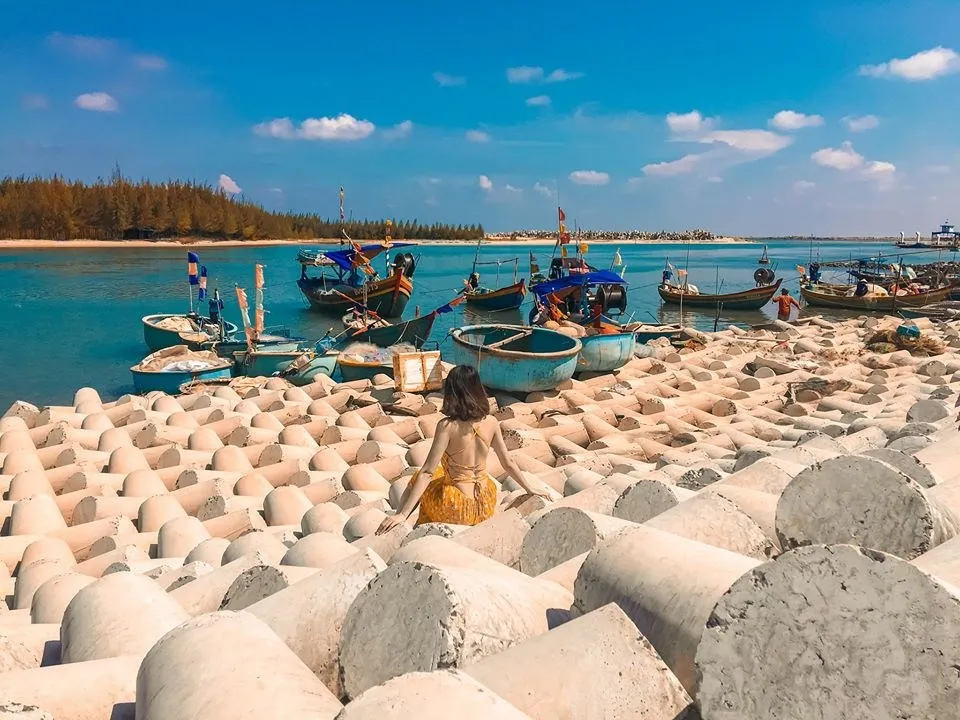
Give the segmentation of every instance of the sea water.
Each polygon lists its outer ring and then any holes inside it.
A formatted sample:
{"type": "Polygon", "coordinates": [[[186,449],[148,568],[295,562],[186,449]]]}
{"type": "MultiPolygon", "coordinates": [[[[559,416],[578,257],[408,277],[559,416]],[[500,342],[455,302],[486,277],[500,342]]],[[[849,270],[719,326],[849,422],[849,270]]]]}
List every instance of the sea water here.
{"type": "MultiPolygon", "coordinates": [[[[71,404],[76,388],[94,386],[106,401],[133,390],[130,369],[146,355],[140,318],[148,314],[186,312],[189,304],[185,248],[122,248],[94,249],[63,247],[42,250],[0,249],[0,284],[3,300],[0,328],[0,413],[17,398],[41,404],[71,404]]],[[[618,246],[629,288],[627,317],[640,322],[678,322],[679,307],[662,305],[656,290],[667,258],[676,271],[687,268],[690,282],[706,293],[741,291],[755,286],[753,278],[762,249],[761,243],[736,244],[625,244],[618,246]]],[[[294,333],[314,340],[342,328],[339,319],[310,312],[296,285],[301,269],[295,261],[298,246],[201,247],[200,262],[208,268],[208,292],[218,287],[225,304],[224,317],[239,325],[235,286],[245,287],[252,305],[254,263],[264,264],[266,325],[287,325],[294,333]]],[[[415,291],[403,319],[413,318],[416,306],[425,314],[455,298],[472,266],[477,248],[467,245],[421,245],[410,250],[420,257],[414,277],[415,291]]],[[[833,242],[812,247],[806,242],[769,240],[770,265],[797,296],[797,265],[807,266],[812,256],[825,260],[867,256],[882,250],[894,260],[897,249],[886,245],[833,242]]],[[[554,249],[551,245],[483,245],[480,261],[508,260],[500,266],[481,265],[481,284],[490,287],[514,283],[512,258],[518,258],[520,277],[527,278],[531,252],[545,272],[554,249]]],[[[521,311],[477,317],[462,305],[438,318],[431,337],[442,350],[451,346],[447,334],[451,328],[481,322],[525,323],[532,303],[529,297],[521,311]]],[[[773,305],[756,312],[722,312],[718,322],[721,328],[733,322],[744,326],[764,322],[775,315],[773,305]]],[[[611,244],[590,246],[586,260],[598,268],[610,268],[618,245],[611,244]]],[[[716,320],[714,310],[691,311],[684,308],[684,323],[711,330],[716,320]]],[[[381,270],[382,257],[373,262],[381,270]]]]}

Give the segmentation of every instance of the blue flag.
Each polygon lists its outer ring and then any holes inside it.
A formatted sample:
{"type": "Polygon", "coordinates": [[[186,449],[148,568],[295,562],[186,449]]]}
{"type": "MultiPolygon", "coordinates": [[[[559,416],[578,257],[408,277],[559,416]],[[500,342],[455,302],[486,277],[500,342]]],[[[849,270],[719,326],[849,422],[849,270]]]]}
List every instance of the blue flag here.
{"type": "Polygon", "coordinates": [[[187,252],[188,274],[189,285],[199,285],[199,274],[198,270],[199,258],[199,254],[192,252],[187,252]]]}
{"type": "Polygon", "coordinates": [[[201,301],[205,299],[207,295],[207,270],[206,266],[200,266],[199,277],[199,283],[198,300],[201,301]]]}

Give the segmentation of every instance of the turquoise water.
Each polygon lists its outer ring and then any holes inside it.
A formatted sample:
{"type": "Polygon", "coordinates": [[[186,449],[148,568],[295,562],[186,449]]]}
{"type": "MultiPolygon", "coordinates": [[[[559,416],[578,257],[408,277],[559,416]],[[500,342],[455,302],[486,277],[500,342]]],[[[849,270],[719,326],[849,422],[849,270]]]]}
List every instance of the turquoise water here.
{"type": "MultiPolygon", "coordinates": [[[[188,304],[185,249],[110,249],[58,248],[39,250],[0,250],[0,285],[3,289],[4,308],[0,320],[3,341],[0,345],[0,412],[17,398],[40,404],[71,404],[75,389],[88,385],[98,388],[105,400],[132,391],[130,368],[146,354],[140,320],[145,314],[186,311],[188,304]]],[[[240,324],[233,291],[236,282],[247,289],[252,301],[253,263],[265,264],[267,324],[285,324],[300,335],[315,339],[340,322],[308,311],[297,287],[296,246],[242,247],[201,249],[200,255],[209,272],[209,290],[219,287],[224,298],[226,318],[240,324]]],[[[687,245],[626,245],[619,247],[630,285],[628,314],[640,321],[676,322],[679,318],[677,307],[662,307],[656,291],[666,255],[677,268],[687,264],[687,245]]],[[[427,312],[453,298],[474,261],[474,245],[415,247],[421,257],[415,276],[415,293],[405,317],[412,317],[414,305],[427,312]]],[[[755,245],[689,245],[689,277],[704,292],[716,292],[718,273],[723,293],[750,288],[761,246],[755,245]]],[[[811,247],[803,242],[772,241],[768,245],[771,258],[796,295],[796,264],[808,264],[811,247]]],[[[484,246],[481,260],[520,257],[521,274],[526,277],[530,250],[537,254],[542,267],[546,268],[553,246],[484,246]]],[[[823,259],[843,259],[896,249],[888,246],[826,243],[818,249],[823,259]]],[[[491,319],[473,316],[460,305],[454,313],[441,315],[432,338],[443,341],[449,328],[491,319]]],[[[610,267],[616,248],[610,244],[591,247],[587,261],[600,268],[610,267]]],[[[759,323],[772,316],[772,305],[765,312],[722,314],[721,323],[759,323]]],[[[684,321],[706,329],[712,328],[714,317],[684,311],[684,321]]],[[[525,322],[530,299],[521,312],[497,314],[494,319],[501,322],[525,322]]],[[[481,267],[483,284],[496,284],[496,267],[481,267]]],[[[500,284],[512,283],[512,265],[503,265],[500,284]]]]}

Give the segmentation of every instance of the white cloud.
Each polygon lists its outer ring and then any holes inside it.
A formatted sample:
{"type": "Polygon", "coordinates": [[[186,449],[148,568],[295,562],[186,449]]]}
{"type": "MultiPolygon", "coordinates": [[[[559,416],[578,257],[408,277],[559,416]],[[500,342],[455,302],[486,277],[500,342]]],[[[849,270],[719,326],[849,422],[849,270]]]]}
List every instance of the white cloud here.
{"type": "Polygon", "coordinates": [[[526,100],[526,106],[539,107],[550,105],[551,101],[551,97],[544,95],[538,95],[540,96],[531,97],[526,100]]]}
{"type": "Polygon", "coordinates": [[[876,77],[895,77],[911,81],[919,81],[930,80],[941,76],[960,71],[960,54],[951,49],[940,46],[932,49],[919,52],[914,55],[904,59],[895,59],[875,65],[864,65],[859,68],[859,74],[876,77]]]}
{"type": "Polygon", "coordinates": [[[478,183],[480,188],[488,192],[493,190],[493,184],[489,177],[485,175],[480,175],[478,179],[478,183]]]}
{"type": "Polygon", "coordinates": [[[871,161],[864,167],[863,172],[864,176],[871,177],[886,177],[895,172],[897,167],[891,163],[883,161],[871,161]]]}
{"type": "Polygon", "coordinates": [[[466,138],[469,142],[478,143],[485,143],[490,142],[491,136],[486,132],[478,130],[470,130],[465,133],[466,138]]]}
{"type": "Polygon", "coordinates": [[[825,123],[823,117],[819,115],[808,115],[790,110],[782,110],[775,114],[770,121],[770,125],[780,130],[796,130],[809,127],[821,126],[825,123]]]}
{"type": "Polygon", "coordinates": [[[813,182],[805,180],[801,180],[794,183],[793,188],[796,193],[800,194],[814,188],[817,185],[813,182]]]}
{"type": "Polygon", "coordinates": [[[790,145],[794,141],[791,137],[780,135],[767,130],[751,129],[749,130],[735,130],[713,131],[698,138],[698,142],[705,143],[720,143],[741,151],[765,155],[773,154],[790,145]]]}
{"type": "Polygon", "coordinates": [[[609,183],[610,177],[608,173],[591,170],[578,170],[570,173],[568,177],[571,182],[582,185],[605,185],[609,183]]]}
{"type": "Polygon", "coordinates": [[[539,182],[536,182],[533,187],[534,191],[546,197],[551,199],[555,197],[554,191],[550,188],[544,185],[539,182]]]}
{"type": "Polygon", "coordinates": [[[49,99],[43,94],[32,93],[23,96],[21,99],[21,107],[30,110],[39,110],[49,108],[49,99]]]}
{"type": "Polygon", "coordinates": [[[505,190],[511,193],[518,194],[522,194],[523,190],[520,188],[515,187],[509,184],[505,184],[505,190]]]}
{"type": "Polygon", "coordinates": [[[326,117],[305,119],[297,128],[289,118],[278,118],[253,126],[255,134],[263,136],[290,140],[295,139],[333,141],[353,141],[365,139],[375,131],[375,124],[365,120],[358,120],[349,114],[342,114],[334,118],[326,117]]]}
{"type": "MultiPolygon", "coordinates": [[[[242,190],[234,180],[229,176],[225,174],[220,174],[219,179],[219,188],[229,194],[238,194],[242,192],[242,190]]],[[[279,192],[279,189],[274,188],[272,191],[279,192]]]]}
{"type": "Polygon", "coordinates": [[[461,86],[466,84],[466,78],[462,76],[454,76],[438,71],[433,73],[433,78],[439,85],[444,87],[461,86]]]}
{"type": "Polygon", "coordinates": [[[146,54],[144,55],[134,55],[134,63],[141,69],[153,71],[160,71],[166,69],[168,63],[162,56],[146,54]]]}
{"type": "Polygon", "coordinates": [[[283,189],[278,187],[270,187],[272,188],[268,188],[268,191],[272,193],[278,194],[282,194],[283,193],[283,189]]]}
{"type": "Polygon", "coordinates": [[[693,109],[693,111],[681,114],[675,113],[669,113],[666,117],[666,122],[671,132],[676,135],[696,135],[709,129],[713,123],[711,119],[703,117],[699,111],[693,109]]]}
{"type": "Polygon", "coordinates": [[[506,74],[508,82],[515,84],[545,84],[563,82],[582,78],[585,74],[581,72],[573,72],[562,69],[557,69],[547,74],[542,67],[524,66],[507,68],[506,74]]]}
{"type": "Polygon", "coordinates": [[[847,116],[841,119],[843,123],[850,132],[862,132],[877,128],[880,123],[880,119],[873,115],[866,115],[857,117],[853,116],[847,116]]]}
{"type": "Polygon", "coordinates": [[[82,94],[75,98],[74,104],[79,108],[90,111],[105,112],[116,112],[120,108],[117,102],[110,94],[103,92],[95,92],[82,94]]]}
{"type": "Polygon", "coordinates": [[[395,139],[404,138],[410,136],[412,133],[414,125],[410,119],[397,124],[391,128],[382,132],[383,136],[388,139],[395,139]]]}
{"type": "Polygon", "coordinates": [[[711,176],[707,178],[707,182],[712,183],[721,183],[723,182],[723,178],[719,176],[711,176]]]}
{"type": "Polygon", "coordinates": [[[87,58],[102,57],[112,52],[117,45],[113,39],[79,35],[71,35],[58,32],[54,32],[47,36],[46,40],[48,45],[56,49],[65,51],[74,55],[87,58]]]}
{"type": "Polygon", "coordinates": [[[864,160],[863,156],[856,152],[848,140],[842,143],[840,148],[824,148],[812,153],[811,158],[815,163],[825,167],[829,167],[842,171],[847,171],[855,169],[863,165],[864,160]]]}
{"type": "Polygon", "coordinates": [[[703,155],[695,154],[689,154],[677,160],[648,164],[641,168],[646,176],[673,176],[687,174],[693,171],[701,160],[703,155]]]}

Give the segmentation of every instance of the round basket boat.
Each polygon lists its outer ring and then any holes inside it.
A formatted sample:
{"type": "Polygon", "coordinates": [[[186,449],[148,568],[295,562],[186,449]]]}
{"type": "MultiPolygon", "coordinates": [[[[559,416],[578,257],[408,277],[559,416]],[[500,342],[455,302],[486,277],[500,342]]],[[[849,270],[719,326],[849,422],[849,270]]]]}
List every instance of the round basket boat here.
{"type": "Polygon", "coordinates": [[[577,358],[582,349],[580,340],[546,328],[505,325],[473,325],[452,330],[452,335],[457,363],[476,367],[484,385],[490,389],[524,393],[554,389],[561,383],[570,379],[577,370],[577,358]]]}

